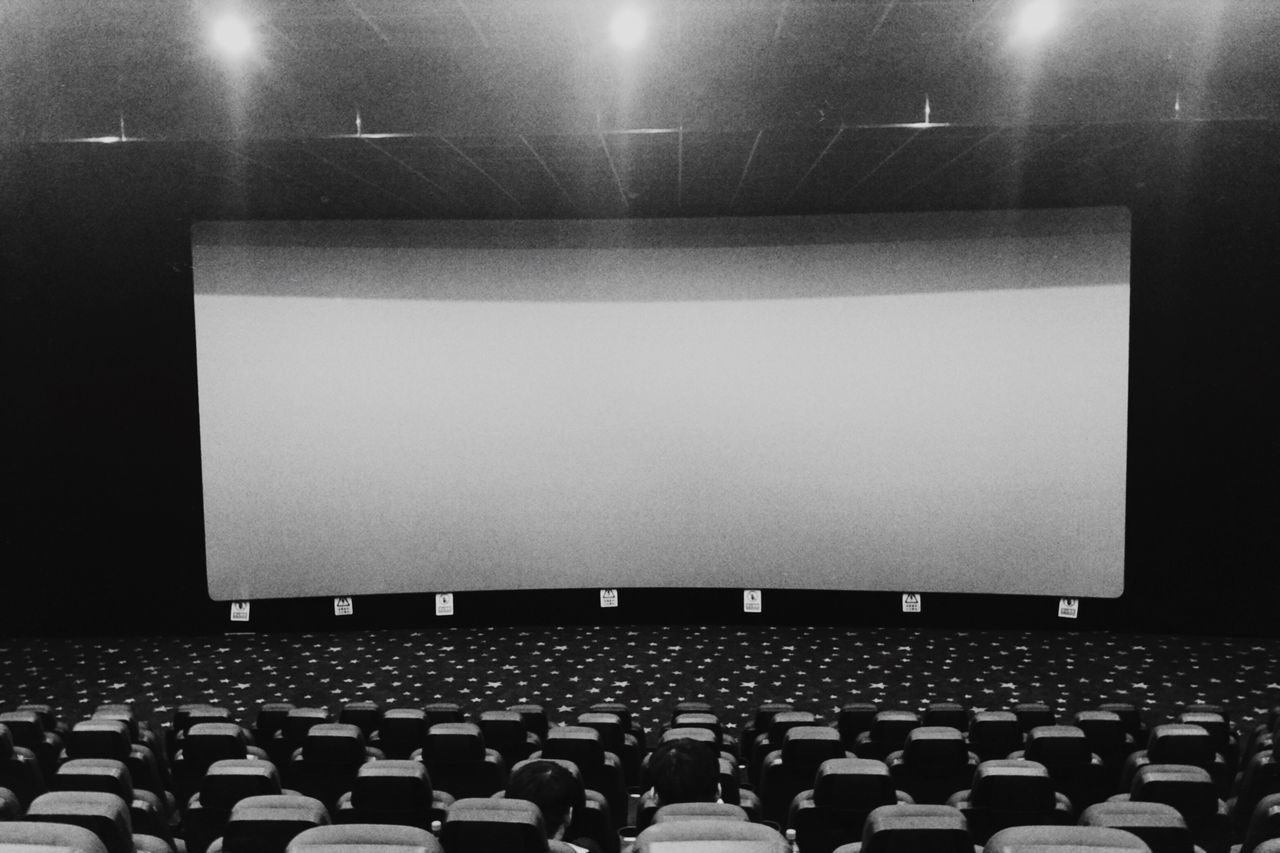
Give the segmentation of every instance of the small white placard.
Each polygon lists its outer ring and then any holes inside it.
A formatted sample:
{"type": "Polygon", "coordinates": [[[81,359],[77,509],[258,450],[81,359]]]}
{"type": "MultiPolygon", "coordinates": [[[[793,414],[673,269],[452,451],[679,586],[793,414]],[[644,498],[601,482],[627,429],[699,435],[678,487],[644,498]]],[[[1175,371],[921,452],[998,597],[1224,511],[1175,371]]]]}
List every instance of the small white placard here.
{"type": "Polygon", "coordinates": [[[334,616],[349,616],[353,615],[353,599],[350,597],[334,597],[334,616]]]}
{"type": "Polygon", "coordinates": [[[450,616],[454,615],[454,598],[453,593],[438,593],[435,597],[435,612],[437,616],[450,616]]]}
{"type": "Polygon", "coordinates": [[[230,621],[237,622],[248,622],[250,619],[250,601],[232,601],[230,607],[230,621]]]}
{"type": "Polygon", "coordinates": [[[904,593],[902,596],[902,612],[907,613],[920,613],[922,608],[921,597],[920,593],[904,593]]]}
{"type": "Polygon", "coordinates": [[[619,605],[619,597],[617,589],[601,589],[600,590],[600,608],[617,608],[619,605]]]}
{"type": "Polygon", "coordinates": [[[745,613],[762,613],[762,594],[761,590],[755,589],[744,590],[743,597],[743,605],[745,613]]]}
{"type": "Polygon", "coordinates": [[[1076,598],[1060,598],[1058,608],[1058,617],[1063,618],[1074,619],[1078,617],[1079,605],[1079,600],[1076,598]]]}

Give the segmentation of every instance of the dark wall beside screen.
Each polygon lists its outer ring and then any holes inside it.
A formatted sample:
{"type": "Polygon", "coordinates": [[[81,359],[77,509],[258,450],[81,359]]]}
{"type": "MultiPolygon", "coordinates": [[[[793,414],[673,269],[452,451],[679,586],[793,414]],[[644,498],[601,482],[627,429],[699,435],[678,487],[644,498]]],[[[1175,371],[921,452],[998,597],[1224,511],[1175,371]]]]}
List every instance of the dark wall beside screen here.
{"type": "MultiPolygon", "coordinates": [[[[175,165],[169,194],[136,196],[128,168],[91,158],[70,166],[37,146],[9,152],[4,161],[0,245],[6,371],[3,561],[5,594],[0,632],[125,633],[225,630],[227,606],[210,602],[205,586],[190,231],[195,216],[183,188],[194,177],[175,165]]],[[[1277,381],[1276,335],[1280,189],[1276,167],[1215,148],[1211,140],[1148,181],[1084,203],[1128,205],[1133,226],[1125,594],[1115,601],[1087,600],[1076,623],[1056,619],[1054,603],[1037,597],[932,595],[919,616],[902,616],[893,593],[817,593],[766,589],[764,618],[772,621],[1047,627],[1103,627],[1214,633],[1277,634],[1277,424],[1271,413],[1277,381]]],[[[684,622],[743,620],[740,590],[711,590],[677,594],[625,590],[619,611],[600,612],[592,589],[567,593],[485,593],[458,600],[458,621],[684,622]]],[[[255,627],[326,627],[431,621],[429,601],[410,596],[357,599],[357,618],[336,624],[323,600],[255,604],[255,627]]],[[[1053,206],[1054,199],[1026,199],[1027,206],[1053,206]]]]}

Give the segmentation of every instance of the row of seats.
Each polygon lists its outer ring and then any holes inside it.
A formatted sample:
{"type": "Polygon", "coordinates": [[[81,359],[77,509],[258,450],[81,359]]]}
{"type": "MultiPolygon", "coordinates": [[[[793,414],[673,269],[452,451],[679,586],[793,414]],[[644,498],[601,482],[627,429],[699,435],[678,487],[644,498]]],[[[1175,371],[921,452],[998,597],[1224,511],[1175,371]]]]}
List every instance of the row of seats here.
{"type": "MultiPolygon", "coordinates": [[[[314,799],[296,795],[251,796],[237,804],[223,834],[208,847],[215,853],[567,853],[575,849],[562,841],[548,840],[539,809],[528,801],[478,798],[457,801],[436,833],[410,826],[369,824],[330,825],[324,807],[314,799]]],[[[1165,805],[1127,802],[1091,806],[1076,825],[1022,824],[1001,828],[979,844],[963,811],[947,806],[900,804],[876,808],[866,817],[855,840],[830,848],[835,853],[1098,853],[1199,853],[1177,810],[1165,805]]],[[[110,794],[42,795],[29,819],[0,824],[0,850],[4,853],[158,853],[169,849],[156,839],[130,833],[124,803],[110,794]]],[[[659,808],[651,826],[638,834],[627,853],[793,853],[807,849],[792,831],[784,837],[777,829],[716,808],[717,804],[688,804],[659,808]]],[[[1238,853],[1280,853],[1280,839],[1274,835],[1265,840],[1247,840],[1238,853]]],[[[1280,795],[1274,795],[1270,807],[1280,813],[1280,795]]]]}
{"type": "MultiPolygon", "coordinates": [[[[340,822],[358,820],[391,799],[415,803],[413,822],[424,828],[445,817],[454,798],[485,797],[503,788],[508,764],[542,756],[574,766],[597,808],[582,811],[606,846],[628,820],[644,826],[655,805],[643,797],[631,808],[627,791],[644,787],[648,737],[623,705],[597,705],[568,725],[552,726],[540,706],[485,711],[472,723],[453,704],[383,710],[373,703],[350,703],[332,720],[327,710],[274,703],[262,706],[252,729],[240,726],[225,709],[203,705],[182,706],[159,732],[124,705],[107,705],[71,728],[60,725],[48,706],[28,706],[0,715],[0,786],[14,792],[9,816],[22,816],[51,779],[55,789],[108,792],[128,802],[135,827],[170,844],[210,837],[199,829],[203,814],[222,814],[228,799],[294,790],[313,797],[340,822]]],[[[918,713],[850,702],[832,726],[822,726],[814,715],[778,703],[762,705],[735,737],[704,703],[684,703],[676,708],[659,739],[701,739],[720,750],[722,798],[753,818],[788,827],[799,813],[837,810],[866,812],[883,802],[946,803],[979,814],[987,788],[1004,786],[1028,802],[1037,797],[1047,822],[1063,823],[1109,797],[1167,800],[1186,815],[1210,853],[1243,838],[1255,803],[1280,787],[1272,754],[1276,713],[1241,739],[1221,710],[1199,705],[1148,731],[1133,706],[1108,706],[1076,713],[1070,726],[1059,726],[1047,706],[1028,703],[1009,711],[972,711],[939,702],[918,713]],[[856,801],[851,794],[887,788],[893,799],[856,801]]],[[[977,835],[987,834],[979,815],[977,835]]]]}

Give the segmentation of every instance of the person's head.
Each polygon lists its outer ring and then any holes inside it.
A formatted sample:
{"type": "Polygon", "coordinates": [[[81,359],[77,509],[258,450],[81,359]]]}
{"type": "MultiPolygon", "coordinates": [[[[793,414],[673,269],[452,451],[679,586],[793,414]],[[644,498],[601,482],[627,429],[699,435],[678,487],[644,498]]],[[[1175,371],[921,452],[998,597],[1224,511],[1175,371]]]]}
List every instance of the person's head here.
{"type": "Polygon", "coordinates": [[[686,739],[676,739],[661,744],[649,755],[648,772],[658,804],[665,805],[686,802],[715,802],[719,797],[719,760],[716,750],[708,743],[686,739]]]}
{"type": "Polygon", "coordinates": [[[532,802],[538,807],[542,815],[548,838],[560,839],[572,819],[572,810],[580,794],[579,784],[570,770],[555,761],[545,760],[527,761],[511,774],[505,792],[505,797],[522,799],[532,802]]]}

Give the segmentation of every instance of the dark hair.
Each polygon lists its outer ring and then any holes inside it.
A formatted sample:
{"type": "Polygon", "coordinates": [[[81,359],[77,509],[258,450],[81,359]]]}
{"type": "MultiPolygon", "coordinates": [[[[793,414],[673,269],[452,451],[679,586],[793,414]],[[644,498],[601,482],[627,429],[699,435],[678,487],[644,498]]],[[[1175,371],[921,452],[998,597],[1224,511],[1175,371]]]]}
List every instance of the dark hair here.
{"type": "Polygon", "coordinates": [[[714,802],[718,798],[720,769],[718,756],[715,749],[707,743],[683,738],[665,742],[658,746],[649,757],[648,774],[659,802],[663,805],[685,802],[714,802]]]}
{"type": "Polygon", "coordinates": [[[581,797],[580,784],[569,770],[555,761],[547,760],[526,761],[510,775],[505,793],[506,797],[527,800],[536,805],[542,814],[548,839],[564,826],[570,810],[581,797]]]}

